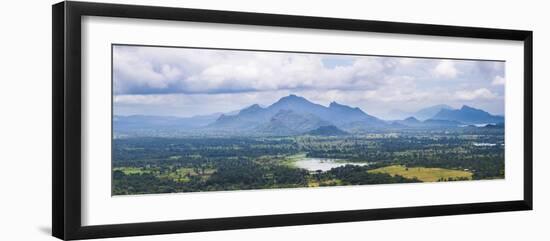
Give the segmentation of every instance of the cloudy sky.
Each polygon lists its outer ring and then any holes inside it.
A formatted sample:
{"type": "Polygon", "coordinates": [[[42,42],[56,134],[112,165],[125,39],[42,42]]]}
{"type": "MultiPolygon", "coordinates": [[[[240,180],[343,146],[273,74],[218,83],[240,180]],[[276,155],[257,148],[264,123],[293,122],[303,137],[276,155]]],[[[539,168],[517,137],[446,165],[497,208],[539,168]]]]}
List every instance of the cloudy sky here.
{"type": "Polygon", "coordinates": [[[253,104],[268,105],[289,94],[301,95],[313,102],[326,105],[333,101],[360,108],[366,112],[382,118],[390,118],[390,112],[396,110],[411,111],[437,104],[447,104],[457,108],[466,105],[484,109],[494,114],[502,114],[504,110],[504,62],[415,58],[311,54],[264,52],[130,46],[113,46],[113,71],[114,111],[116,115],[131,115],[135,114],[152,115],[191,116],[238,110],[253,104]]]}

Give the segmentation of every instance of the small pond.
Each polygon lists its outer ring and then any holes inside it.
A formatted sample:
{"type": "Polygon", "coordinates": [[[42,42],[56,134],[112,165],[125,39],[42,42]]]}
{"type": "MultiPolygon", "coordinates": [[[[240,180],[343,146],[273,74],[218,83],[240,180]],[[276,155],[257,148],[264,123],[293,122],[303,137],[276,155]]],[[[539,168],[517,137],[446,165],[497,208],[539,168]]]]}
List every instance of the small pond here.
{"type": "Polygon", "coordinates": [[[320,170],[324,172],[337,167],[348,165],[365,166],[371,164],[369,163],[345,162],[347,161],[339,159],[321,158],[304,158],[294,162],[295,166],[299,168],[305,169],[309,171],[315,171],[320,170]]]}

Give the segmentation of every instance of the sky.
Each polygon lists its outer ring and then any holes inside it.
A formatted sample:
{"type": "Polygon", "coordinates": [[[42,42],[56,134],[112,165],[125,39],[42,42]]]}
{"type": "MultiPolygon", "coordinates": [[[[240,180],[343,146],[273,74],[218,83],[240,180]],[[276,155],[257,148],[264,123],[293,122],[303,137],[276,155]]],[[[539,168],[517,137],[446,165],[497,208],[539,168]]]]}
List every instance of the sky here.
{"type": "Polygon", "coordinates": [[[327,106],[333,101],[354,107],[381,118],[390,119],[395,112],[413,112],[419,109],[440,104],[446,104],[456,108],[466,105],[482,109],[494,114],[504,114],[505,63],[500,61],[454,60],[443,59],[322,54],[288,53],[260,51],[250,51],[114,45],[113,50],[113,99],[115,115],[137,115],[190,116],[232,112],[254,104],[267,106],[290,94],[302,96],[313,102],[327,106]]]}

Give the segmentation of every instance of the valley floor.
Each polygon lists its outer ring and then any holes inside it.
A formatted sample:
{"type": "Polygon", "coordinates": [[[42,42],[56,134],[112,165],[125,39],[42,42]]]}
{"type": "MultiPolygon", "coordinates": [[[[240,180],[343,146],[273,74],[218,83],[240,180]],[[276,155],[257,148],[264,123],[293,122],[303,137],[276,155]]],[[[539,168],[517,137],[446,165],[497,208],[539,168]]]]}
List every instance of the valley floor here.
{"type": "Polygon", "coordinates": [[[234,190],[305,187],[425,182],[458,181],[504,178],[504,137],[503,130],[495,129],[454,129],[454,130],[375,133],[358,135],[334,136],[312,136],[308,135],[279,137],[190,137],[168,138],[137,137],[114,140],[113,179],[113,195],[234,190]],[[479,143],[488,143],[491,145],[479,145],[479,143]]]}

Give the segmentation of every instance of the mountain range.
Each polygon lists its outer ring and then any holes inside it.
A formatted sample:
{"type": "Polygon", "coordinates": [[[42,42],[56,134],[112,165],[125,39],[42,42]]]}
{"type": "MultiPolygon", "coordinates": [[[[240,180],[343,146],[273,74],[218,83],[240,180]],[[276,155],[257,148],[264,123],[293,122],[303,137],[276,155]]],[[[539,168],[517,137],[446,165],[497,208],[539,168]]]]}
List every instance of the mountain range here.
{"type": "Polygon", "coordinates": [[[185,118],[177,117],[143,116],[115,116],[113,120],[114,130],[119,132],[148,129],[152,130],[157,129],[187,131],[197,133],[227,133],[249,135],[273,135],[278,136],[303,134],[316,135],[345,135],[350,133],[365,132],[372,130],[408,128],[456,128],[467,125],[496,124],[505,122],[503,117],[494,115],[482,110],[467,106],[457,109],[444,105],[433,106],[417,111],[415,116],[395,121],[388,121],[380,119],[365,112],[357,107],[353,107],[333,102],[326,106],[314,103],[303,97],[295,95],[289,95],[266,107],[254,104],[238,111],[224,114],[218,113],[210,115],[185,118]]]}
{"type": "Polygon", "coordinates": [[[448,120],[461,122],[465,124],[479,124],[500,123],[504,122],[504,117],[500,116],[492,115],[485,111],[468,106],[464,105],[461,109],[444,109],[440,110],[440,111],[430,119],[441,120],[448,120]]]}
{"type": "Polygon", "coordinates": [[[403,119],[409,117],[413,117],[419,120],[423,121],[429,119],[435,115],[440,111],[444,109],[452,110],[454,108],[450,106],[443,104],[438,104],[440,105],[436,105],[423,108],[418,110],[414,112],[409,112],[395,109],[391,110],[388,114],[389,117],[393,119],[403,119]]]}
{"type": "Polygon", "coordinates": [[[314,130],[320,127],[333,125],[342,129],[365,129],[371,127],[382,127],[388,125],[386,122],[366,113],[359,108],[355,108],[334,102],[330,103],[329,107],[314,103],[302,97],[294,95],[290,95],[280,99],[276,102],[262,109],[257,103],[242,110],[236,115],[222,115],[214,122],[205,128],[211,130],[238,132],[250,132],[277,135],[299,134],[314,130]]]}

